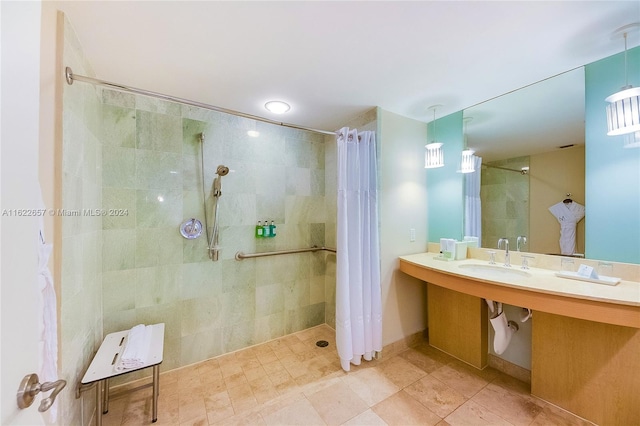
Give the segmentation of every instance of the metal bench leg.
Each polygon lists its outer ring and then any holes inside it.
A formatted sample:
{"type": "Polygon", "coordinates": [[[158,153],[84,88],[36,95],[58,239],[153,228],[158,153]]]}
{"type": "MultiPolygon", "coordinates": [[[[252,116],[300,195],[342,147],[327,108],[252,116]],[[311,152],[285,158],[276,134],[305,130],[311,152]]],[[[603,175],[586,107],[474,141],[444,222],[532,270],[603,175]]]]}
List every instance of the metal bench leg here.
{"type": "Polygon", "coordinates": [[[96,418],[96,426],[102,426],[102,413],[103,393],[102,395],[103,389],[103,381],[101,380],[96,383],[96,410],[95,414],[96,418]]]}
{"type": "Polygon", "coordinates": [[[104,382],[104,390],[103,409],[102,413],[107,415],[109,408],[109,379],[105,379],[104,382]]]}
{"type": "Polygon", "coordinates": [[[156,423],[157,419],[157,406],[158,402],[159,384],[159,365],[153,365],[153,394],[152,409],[153,411],[152,422],[156,423]]]}

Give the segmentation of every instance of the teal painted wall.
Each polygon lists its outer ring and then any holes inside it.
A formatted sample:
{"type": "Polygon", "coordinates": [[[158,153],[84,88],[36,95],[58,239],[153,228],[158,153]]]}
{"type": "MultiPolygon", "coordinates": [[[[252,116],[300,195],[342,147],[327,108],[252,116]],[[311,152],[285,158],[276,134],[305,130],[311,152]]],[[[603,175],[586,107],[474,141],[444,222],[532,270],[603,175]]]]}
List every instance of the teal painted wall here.
{"type": "MultiPolygon", "coordinates": [[[[586,160],[586,206],[585,225],[587,238],[585,251],[588,258],[634,263],[640,263],[640,148],[624,148],[623,136],[607,136],[605,98],[619,90],[624,84],[624,54],[620,53],[585,66],[586,102],[585,114],[586,160]]],[[[640,46],[627,51],[629,84],[635,87],[640,86],[640,46]]]]}
{"type": "MultiPolygon", "coordinates": [[[[436,120],[436,140],[443,143],[445,167],[427,170],[427,198],[428,242],[438,242],[440,238],[451,238],[462,239],[464,206],[463,202],[464,184],[464,175],[456,172],[459,166],[460,158],[464,143],[463,138],[463,113],[460,111],[436,120]]],[[[430,122],[427,127],[428,141],[432,142],[433,128],[434,122],[430,122]]],[[[429,142],[425,141],[425,145],[429,142]]]]}

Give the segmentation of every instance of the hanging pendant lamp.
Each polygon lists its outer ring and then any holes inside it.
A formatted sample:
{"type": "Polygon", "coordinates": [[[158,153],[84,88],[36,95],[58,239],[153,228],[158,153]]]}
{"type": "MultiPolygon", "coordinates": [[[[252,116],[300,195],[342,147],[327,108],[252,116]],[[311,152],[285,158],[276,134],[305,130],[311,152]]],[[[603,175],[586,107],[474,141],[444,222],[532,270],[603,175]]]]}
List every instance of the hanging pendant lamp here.
{"type": "Polygon", "coordinates": [[[629,32],[633,30],[637,30],[640,26],[637,22],[620,28],[614,34],[622,33],[624,39],[625,85],[620,91],[604,99],[609,103],[606,108],[608,130],[607,135],[612,136],[623,135],[640,131],[640,87],[634,87],[628,84],[627,55],[627,37],[629,32]]]}
{"type": "Polygon", "coordinates": [[[438,168],[444,166],[444,156],[442,147],[443,143],[437,142],[436,131],[436,123],[435,116],[437,108],[443,105],[435,105],[428,108],[433,111],[433,124],[434,136],[431,143],[425,145],[426,150],[425,153],[425,168],[429,169],[432,168],[438,168]]]}

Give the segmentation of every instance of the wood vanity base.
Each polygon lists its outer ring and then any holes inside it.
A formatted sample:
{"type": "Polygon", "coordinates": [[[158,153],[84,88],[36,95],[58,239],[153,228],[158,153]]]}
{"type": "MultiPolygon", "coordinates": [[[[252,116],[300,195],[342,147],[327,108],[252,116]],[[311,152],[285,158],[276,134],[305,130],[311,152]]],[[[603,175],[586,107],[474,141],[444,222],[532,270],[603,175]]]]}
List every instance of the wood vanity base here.
{"type": "Polygon", "coordinates": [[[427,283],[428,305],[429,344],[479,369],[486,367],[487,363],[488,344],[487,307],[486,303],[480,298],[444,288],[433,284],[427,283]]]}
{"type": "Polygon", "coordinates": [[[534,312],[532,328],[532,394],[600,425],[640,425],[640,329],[613,325],[567,317],[541,312],[534,312]]]}

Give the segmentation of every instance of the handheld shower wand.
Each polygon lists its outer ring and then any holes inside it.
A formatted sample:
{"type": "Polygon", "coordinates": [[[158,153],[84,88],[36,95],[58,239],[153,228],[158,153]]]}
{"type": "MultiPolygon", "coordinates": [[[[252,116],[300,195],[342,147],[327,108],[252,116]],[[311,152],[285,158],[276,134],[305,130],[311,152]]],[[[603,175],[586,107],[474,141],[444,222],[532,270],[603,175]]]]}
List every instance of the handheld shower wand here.
{"type": "Polygon", "coordinates": [[[213,185],[213,193],[214,197],[219,198],[221,195],[221,178],[222,176],[226,176],[229,172],[229,168],[225,166],[222,165],[218,166],[216,173],[218,177],[214,178],[213,185]]]}

